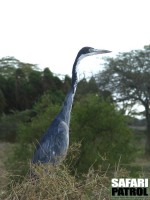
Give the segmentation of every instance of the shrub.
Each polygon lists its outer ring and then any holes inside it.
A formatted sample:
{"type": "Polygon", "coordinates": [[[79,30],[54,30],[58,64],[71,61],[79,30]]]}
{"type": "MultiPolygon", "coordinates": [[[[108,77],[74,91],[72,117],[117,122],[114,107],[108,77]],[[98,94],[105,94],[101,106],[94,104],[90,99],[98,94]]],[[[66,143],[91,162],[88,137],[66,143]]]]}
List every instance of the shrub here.
{"type": "Polygon", "coordinates": [[[132,137],[131,132],[127,126],[126,123],[125,117],[116,109],[114,105],[108,102],[103,100],[99,96],[95,95],[87,95],[80,100],[80,101],[76,103],[73,110],[73,114],[71,126],[71,142],[76,142],[81,141],[81,152],[77,162],[76,166],[78,170],[83,172],[86,170],[92,165],[97,168],[101,163],[102,161],[108,159],[108,163],[115,164],[122,156],[122,162],[127,163],[131,161],[134,157],[134,151],[132,137]]]}
{"type": "Polygon", "coordinates": [[[16,142],[17,133],[17,129],[20,123],[23,122],[21,123],[27,122],[29,121],[31,117],[32,111],[28,110],[20,112],[14,111],[13,110],[12,114],[8,115],[3,114],[1,117],[0,122],[0,140],[3,141],[12,142],[16,142]]]}
{"type": "Polygon", "coordinates": [[[18,125],[17,132],[17,142],[13,149],[11,154],[8,157],[8,159],[6,163],[7,169],[13,171],[15,175],[16,174],[20,174],[23,175],[27,173],[28,169],[28,165],[27,164],[29,160],[31,160],[35,147],[35,143],[37,143],[37,142],[47,129],[49,125],[58,111],[60,107],[59,105],[55,105],[51,103],[51,98],[50,100],[49,95],[44,95],[37,104],[36,103],[33,109],[36,114],[31,120],[32,121],[23,122],[18,125]]]}

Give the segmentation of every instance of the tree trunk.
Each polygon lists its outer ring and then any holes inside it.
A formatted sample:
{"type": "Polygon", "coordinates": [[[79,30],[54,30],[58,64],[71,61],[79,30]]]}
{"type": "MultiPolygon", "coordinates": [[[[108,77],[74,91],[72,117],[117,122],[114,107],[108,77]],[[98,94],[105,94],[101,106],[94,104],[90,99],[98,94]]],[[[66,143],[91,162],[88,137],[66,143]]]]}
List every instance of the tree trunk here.
{"type": "Polygon", "coordinates": [[[145,151],[146,156],[149,157],[150,157],[150,120],[149,105],[149,101],[145,107],[146,115],[147,127],[146,134],[146,138],[145,151]]]}

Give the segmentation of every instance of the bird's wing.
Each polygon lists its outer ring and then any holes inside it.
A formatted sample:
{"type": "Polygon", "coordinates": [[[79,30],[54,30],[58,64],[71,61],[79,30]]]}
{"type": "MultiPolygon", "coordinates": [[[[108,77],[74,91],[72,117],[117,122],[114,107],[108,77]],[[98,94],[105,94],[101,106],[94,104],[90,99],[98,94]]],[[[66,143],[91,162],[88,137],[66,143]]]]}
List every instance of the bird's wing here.
{"type": "Polygon", "coordinates": [[[53,126],[53,122],[51,125],[48,130],[41,139],[38,145],[37,144],[37,148],[33,157],[33,163],[35,163],[39,161],[43,163],[50,162],[54,163],[56,161],[57,157],[64,156],[65,156],[68,147],[69,141],[68,135],[69,131],[67,124],[64,122],[62,121],[57,124],[58,125],[53,126]]]}

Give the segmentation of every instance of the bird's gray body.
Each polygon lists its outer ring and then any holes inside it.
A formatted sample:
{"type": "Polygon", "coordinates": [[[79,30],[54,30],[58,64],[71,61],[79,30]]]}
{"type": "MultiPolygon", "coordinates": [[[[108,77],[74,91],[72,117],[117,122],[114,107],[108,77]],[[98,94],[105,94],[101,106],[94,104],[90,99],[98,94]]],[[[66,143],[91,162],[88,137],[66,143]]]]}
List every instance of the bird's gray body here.
{"type": "Polygon", "coordinates": [[[51,125],[48,129],[46,133],[44,135],[37,146],[36,151],[33,158],[33,163],[36,163],[40,161],[41,163],[45,163],[50,162],[54,164],[56,164],[61,161],[59,160],[64,158],[67,152],[68,147],[69,143],[69,130],[68,126],[65,122],[55,118],[51,125]]]}
{"type": "Polygon", "coordinates": [[[39,160],[41,163],[45,163],[50,162],[54,164],[56,164],[58,163],[66,156],[68,147],[69,145],[69,131],[70,117],[72,106],[73,101],[75,92],[76,91],[72,88],[67,95],[64,102],[62,109],[52,122],[48,129],[39,142],[39,143],[37,146],[36,151],[33,158],[33,163],[37,163],[39,160]]]}
{"type": "Polygon", "coordinates": [[[36,150],[33,156],[32,161],[33,163],[37,163],[39,162],[43,163],[47,163],[49,162],[55,165],[59,163],[66,156],[69,144],[69,130],[70,118],[74,96],[76,91],[77,83],[77,73],[76,68],[80,60],[84,57],[89,55],[93,55],[93,52],[96,52],[96,54],[101,53],[107,53],[110,51],[104,50],[97,50],[90,47],[83,47],[78,53],[73,66],[72,73],[72,81],[71,88],[66,97],[61,110],[52,122],[48,129],[36,146],[36,150]]]}

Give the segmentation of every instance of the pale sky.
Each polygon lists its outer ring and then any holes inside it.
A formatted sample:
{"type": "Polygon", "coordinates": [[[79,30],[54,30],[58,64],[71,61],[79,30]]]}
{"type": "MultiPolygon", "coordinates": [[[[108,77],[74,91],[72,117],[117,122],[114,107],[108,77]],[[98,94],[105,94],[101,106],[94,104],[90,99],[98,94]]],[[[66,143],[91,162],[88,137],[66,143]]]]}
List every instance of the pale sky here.
{"type": "MultiPolygon", "coordinates": [[[[41,68],[49,67],[52,72],[62,74],[71,74],[72,66],[78,50],[84,46],[91,46],[96,48],[105,49],[113,51],[113,53],[108,56],[124,51],[129,51],[133,49],[142,49],[144,45],[150,45],[150,0],[0,0],[0,57],[13,56],[21,61],[35,64],[39,64],[41,68]]],[[[91,73],[91,72],[95,73],[101,69],[102,56],[93,56],[82,61],[80,72],[91,73]]]]}

